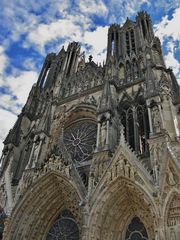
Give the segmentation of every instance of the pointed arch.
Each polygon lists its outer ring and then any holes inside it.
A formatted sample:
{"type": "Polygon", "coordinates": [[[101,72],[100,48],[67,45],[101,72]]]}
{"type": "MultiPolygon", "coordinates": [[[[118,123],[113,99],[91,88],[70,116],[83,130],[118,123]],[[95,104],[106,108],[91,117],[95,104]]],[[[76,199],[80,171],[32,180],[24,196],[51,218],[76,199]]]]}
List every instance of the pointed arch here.
{"type": "Polygon", "coordinates": [[[50,228],[57,218],[63,209],[65,208],[72,212],[75,218],[78,225],[81,225],[81,213],[79,207],[79,203],[82,199],[80,191],[77,186],[64,176],[55,172],[51,172],[41,177],[29,188],[25,194],[15,207],[12,213],[12,215],[7,224],[5,233],[6,233],[5,239],[10,239],[17,240],[28,239],[26,240],[35,239],[39,240],[42,239],[46,239],[46,236],[50,228]]]}
{"type": "Polygon", "coordinates": [[[142,189],[133,182],[122,177],[119,177],[107,186],[102,188],[102,183],[95,191],[92,201],[90,201],[94,204],[90,207],[90,217],[88,239],[92,239],[97,240],[97,239],[104,240],[124,239],[126,233],[125,231],[130,221],[133,217],[138,216],[144,224],[148,235],[149,239],[154,239],[154,229],[156,210],[155,204],[149,194],[142,189]]]}
{"type": "Polygon", "coordinates": [[[146,157],[149,155],[149,151],[148,142],[150,129],[149,128],[149,121],[146,103],[144,98],[142,94],[142,88],[139,88],[138,92],[136,94],[133,100],[126,92],[123,96],[120,101],[119,108],[120,116],[121,123],[123,124],[125,132],[125,138],[126,140],[138,155],[141,155],[142,157],[146,157]]]}

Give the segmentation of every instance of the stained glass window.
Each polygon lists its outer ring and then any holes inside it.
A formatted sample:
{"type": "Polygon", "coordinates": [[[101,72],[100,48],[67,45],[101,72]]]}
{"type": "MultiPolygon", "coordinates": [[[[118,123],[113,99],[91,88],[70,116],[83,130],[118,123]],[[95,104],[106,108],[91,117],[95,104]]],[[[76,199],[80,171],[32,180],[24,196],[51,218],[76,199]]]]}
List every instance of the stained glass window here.
{"type": "Polygon", "coordinates": [[[56,221],[50,229],[47,236],[46,240],[79,240],[80,238],[79,229],[77,224],[73,216],[69,210],[64,210],[56,221]]]}
{"type": "Polygon", "coordinates": [[[72,159],[75,161],[81,162],[82,161],[89,160],[93,151],[95,147],[96,141],[96,125],[94,122],[90,121],[79,121],[72,124],[68,127],[65,129],[64,138],[64,142],[68,151],[71,155],[72,159]]]}
{"type": "Polygon", "coordinates": [[[147,232],[144,225],[140,220],[138,217],[134,217],[128,227],[126,234],[125,240],[148,240],[148,237],[147,232]]]}

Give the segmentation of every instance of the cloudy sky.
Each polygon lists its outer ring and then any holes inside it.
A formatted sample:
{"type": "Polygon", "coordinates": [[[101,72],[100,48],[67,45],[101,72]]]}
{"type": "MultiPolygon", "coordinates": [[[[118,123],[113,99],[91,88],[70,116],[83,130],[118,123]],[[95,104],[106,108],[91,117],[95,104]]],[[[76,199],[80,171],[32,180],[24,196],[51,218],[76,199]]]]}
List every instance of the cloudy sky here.
{"type": "Polygon", "coordinates": [[[180,79],[180,69],[179,65],[180,59],[180,7],[179,0],[118,0],[1,0],[0,3],[0,91],[0,153],[3,146],[2,142],[9,130],[13,125],[22,107],[25,103],[32,84],[36,82],[45,56],[49,52],[57,52],[61,49],[62,45],[66,46],[71,41],[78,41],[82,43],[82,50],[86,50],[86,57],[91,53],[95,62],[102,62],[105,58],[108,25],[112,23],[123,23],[127,17],[134,20],[138,11],[145,10],[150,14],[154,25],[154,30],[156,34],[161,40],[167,66],[172,67],[178,79],[180,79]]]}

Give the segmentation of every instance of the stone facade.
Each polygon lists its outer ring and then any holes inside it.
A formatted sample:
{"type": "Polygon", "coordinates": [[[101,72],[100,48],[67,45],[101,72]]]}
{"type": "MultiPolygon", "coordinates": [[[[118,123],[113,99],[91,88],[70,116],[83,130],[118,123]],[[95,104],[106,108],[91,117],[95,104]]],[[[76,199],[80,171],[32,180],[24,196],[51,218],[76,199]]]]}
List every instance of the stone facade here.
{"type": "Polygon", "coordinates": [[[154,35],[150,18],[146,12],[141,12],[137,15],[135,23],[128,19],[123,26],[116,24],[110,25],[108,33],[107,60],[103,65],[97,65],[90,55],[87,63],[84,54],[80,52],[80,44],[75,42],[70,43],[67,49],[62,48],[58,54],[52,53],[48,54],[46,58],[37,82],[32,88],[27,101],[13,128],[5,139],[3,152],[1,160],[0,197],[1,216],[0,230],[4,229],[3,240],[48,240],[52,239],[83,240],[131,240],[135,239],[164,240],[178,240],[180,235],[180,90],[176,79],[171,69],[167,69],[163,59],[160,41],[154,35]]]}

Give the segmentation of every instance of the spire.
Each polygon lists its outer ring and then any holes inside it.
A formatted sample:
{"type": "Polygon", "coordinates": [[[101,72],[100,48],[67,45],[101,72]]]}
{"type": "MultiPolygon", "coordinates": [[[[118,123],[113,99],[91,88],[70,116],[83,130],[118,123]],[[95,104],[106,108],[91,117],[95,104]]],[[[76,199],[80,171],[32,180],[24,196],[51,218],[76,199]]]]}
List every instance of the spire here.
{"type": "Polygon", "coordinates": [[[65,50],[63,45],[59,53],[58,52],[58,56],[62,56],[61,55],[63,56],[65,54],[65,50]]]}
{"type": "Polygon", "coordinates": [[[114,105],[112,97],[110,84],[108,78],[105,78],[105,82],[104,87],[101,98],[100,99],[98,109],[98,113],[113,112],[113,107],[114,105]]]}

